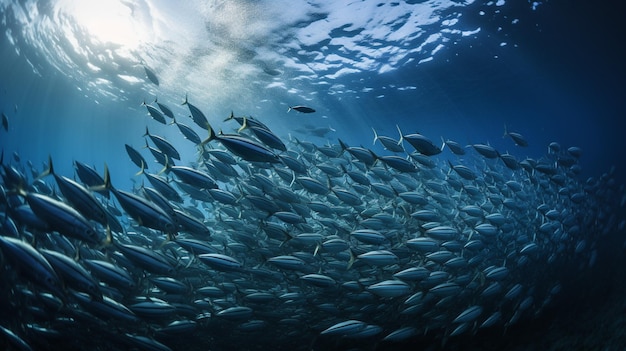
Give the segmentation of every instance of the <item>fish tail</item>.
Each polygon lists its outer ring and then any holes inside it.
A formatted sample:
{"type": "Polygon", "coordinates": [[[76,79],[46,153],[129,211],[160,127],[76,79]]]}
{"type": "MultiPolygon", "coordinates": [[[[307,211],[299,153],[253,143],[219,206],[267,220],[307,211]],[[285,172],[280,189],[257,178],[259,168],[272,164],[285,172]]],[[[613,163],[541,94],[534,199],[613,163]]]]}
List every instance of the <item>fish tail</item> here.
{"type": "Polygon", "coordinates": [[[292,170],[292,178],[291,182],[289,186],[292,187],[294,183],[296,180],[296,175],[295,171],[292,170]]]}
{"type": "Polygon", "coordinates": [[[146,126],[146,130],[144,134],[141,136],[150,136],[149,129],[148,131],[148,126],[146,126]]]}
{"type": "MultiPolygon", "coordinates": [[[[170,171],[168,170],[172,167],[169,164],[169,156],[166,156],[165,159],[165,164],[163,169],[157,173],[159,174],[159,175],[165,172],[170,171]]],[[[143,162],[142,163],[143,165],[143,162]]]]}
{"type": "Polygon", "coordinates": [[[374,136],[373,145],[375,145],[375,144],[378,139],[378,137],[377,133],[373,127],[372,128],[373,133],[374,131],[374,136]]]}
{"type": "Polygon", "coordinates": [[[235,115],[234,117],[234,113],[231,109],[231,112],[229,116],[230,117],[228,117],[225,119],[224,120],[225,123],[226,121],[234,119],[235,115]]]}
{"type": "Polygon", "coordinates": [[[144,162],[145,161],[141,160],[141,165],[140,169],[135,175],[135,176],[139,176],[143,174],[144,174],[145,166],[144,162]]]}
{"type": "Polygon", "coordinates": [[[347,269],[349,270],[353,265],[356,259],[356,258],[352,250],[353,249],[350,249],[348,250],[350,254],[350,258],[347,265],[347,269]]]}
{"type": "Polygon", "coordinates": [[[342,152],[346,150],[349,147],[340,139],[338,139],[338,141],[342,149],[342,152]]]}
{"type": "Polygon", "coordinates": [[[403,141],[403,135],[398,125],[396,123],[396,127],[399,133],[400,139],[399,137],[398,145],[401,145],[403,141]]]}
{"type": "Polygon", "coordinates": [[[112,189],[112,185],[111,183],[110,176],[107,164],[105,162],[104,169],[104,183],[103,185],[92,188],[92,190],[96,191],[98,190],[102,190],[106,189],[107,190],[112,189]]]}
{"type": "Polygon", "coordinates": [[[374,163],[376,163],[379,159],[378,155],[376,155],[373,151],[368,149],[368,150],[374,159],[374,163]]]}
{"type": "Polygon", "coordinates": [[[504,131],[503,138],[507,136],[508,134],[506,123],[504,125],[504,131]]]}
{"type": "Polygon", "coordinates": [[[186,92],[185,97],[185,99],[183,103],[180,105],[187,105],[188,103],[188,97],[186,92]]]}
{"type": "Polygon", "coordinates": [[[48,160],[48,166],[41,174],[37,176],[36,180],[38,180],[46,176],[54,173],[53,165],[51,155],[49,155],[48,160]]]}
{"type": "Polygon", "coordinates": [[[243,122],[241,126],[237,131],[239,133],[243,130],[248,127],[247,122],[247,117],[244,116],[243,118],[243,122]]]}
{"type": "Polygon", "coordinates": [[[207,123],[208,137],[200,143],[203,146],[213,140],[217,137],[215,132],[208,122],[207,123]]]}
{"type": "Polygon", "coordinates": [[[291,108],[293,107],[289,106],[287,112],[288,113],[293,109],[291,108]]]}
{"type": "Polygon", "coordinates": [[[168,125],[178,124],[177,123],[175,117],[172,117],[172,123],[171,121],[168,125]]]}

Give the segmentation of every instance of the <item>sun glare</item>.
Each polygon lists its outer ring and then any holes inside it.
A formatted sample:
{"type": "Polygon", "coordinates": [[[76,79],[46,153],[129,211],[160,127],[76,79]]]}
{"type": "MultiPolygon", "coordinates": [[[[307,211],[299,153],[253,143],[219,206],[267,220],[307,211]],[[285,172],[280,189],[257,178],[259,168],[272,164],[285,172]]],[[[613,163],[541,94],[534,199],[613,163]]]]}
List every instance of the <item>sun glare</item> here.
{"type": "Polygon", "coordinates": [[[143,39],[142,35],[145,31],[141,23],[137,21],[133,9],[119,1],[115,0],[101,1],[70,0],[68,8],[64,9],[74,18],[78,25],[86,29],[93,39],[102,43],[118,44],[126,47],[130,49],[138,47],[141,43],[143,39]]]}

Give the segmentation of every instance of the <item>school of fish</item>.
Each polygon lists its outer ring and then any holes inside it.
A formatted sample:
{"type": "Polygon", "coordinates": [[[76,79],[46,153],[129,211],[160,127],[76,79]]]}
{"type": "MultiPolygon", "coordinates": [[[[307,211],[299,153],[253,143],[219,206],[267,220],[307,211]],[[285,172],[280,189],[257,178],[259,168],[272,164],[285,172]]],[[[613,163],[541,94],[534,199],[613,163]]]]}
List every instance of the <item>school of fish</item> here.
{"type": "MultiPolygon", "coordinates": [[[[194,126],[185,124],[161,101],[144,104],[153,121],[177,126],[184,137],[200,151],[196,161],[180,165],[180,151],[164,137],[151,133],[149,126],[125,146],[126,154],[138,168],[128,173],[142,179],[136,189],[117,189],[105,165],[103,174],[95,171],[95,166],[75,160],[75,175],[55,174],[52,156],[43,170],[3,155],[0,188],[0,344],[15,350],[81,350],[266,349],[315,350],[324,345],[356,345],[364,349],[406,341],[427,333],[441,340],[493,328],[504,329],[540,314],[561,291],[560,271],[593,268],[597,243],[607,234],[625,228],[615,209],[624,206],[624,188],[607,173],[585,181],[579,180],[581,148],[550,144],[544,157],[519,159],[485,144],[462,145],[446,139],[441,147],[422,134],[404,134],[398,127],[398,139],[373,133],[387,155],[361,146],[350,146],[340,139],[321,145],[293,138],[280,138],[257,118],[230,115],[219,128],[239,126],[237,133],[217,133],[201,110],[184,97],[194,126]],[[136,149],[129,144],[140,142],[150,151],[136,149]]],[[[518,147],[529,145],[521,133],[504,132],[518,147]]],[[[313,108],[298,106],[288,108],[305,113],[314,113],[313,108]]]]}

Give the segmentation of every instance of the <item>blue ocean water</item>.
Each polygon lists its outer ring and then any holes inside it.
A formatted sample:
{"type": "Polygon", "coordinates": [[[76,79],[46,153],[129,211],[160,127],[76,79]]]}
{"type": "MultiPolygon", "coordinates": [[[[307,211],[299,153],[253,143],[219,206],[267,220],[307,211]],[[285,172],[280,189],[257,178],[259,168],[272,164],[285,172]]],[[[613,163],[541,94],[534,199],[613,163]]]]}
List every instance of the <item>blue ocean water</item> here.
{"type": "MultiPolygon", "coordinates": [[[[74,175],[73,161],[84,162],[102,173],[106,163],[115,187],[128,190],[143,182],[123,146],[128,143],[151,160],[143,135],[148,125],[151,133],[166,137],[182,153],[181,165],[197,162],[199,151],[172,126],[155,123],[141,104],[156,100],[172,108],[178,121],[188,124],[204,139],[209,133],[194,124],[186,106],[181,105],[186,98],[205,113],[213,129],[231,133],[239,126],[223,120],[232,112],[260,119],[285,141],[312,141],[318,144],[336,144],[339,138],[349,145],[366,147],[381,155],[391,154],[374,141],[374,133],[399,139],[398,128],[405,134],[421,133],[440,146],[443,138],[464,144],[488,144],[521,160],[543,158],[551,142],[558,142],[564,150],[573,146],[582,148],[580,181],[610,173],[621,183],[626,179],[624,89],[626,55],[617,42],[625,27],[614,4],[577,1],[314,1],[190,1],[183,4],[154,0],[113,1],[102,7],[94,2],[70,1],[5,1],[0,1],[0,109],[8,118],[8,132],[0,127],[0,140],[5,164],[30,162],[40,172],[51,155],[57,174],[74,175]],[[521,133],[528,142],[528,147],[517,146],[504,130],[521,133]],[[294,105],[312,106],[317,112],[305,114],[287,110],[294,105]],[[158,86],[147,78],[144,66],[158,76],[158,86]]],[[[435,159],[460,160],[447,149],[435,159]]],[[[150,160],[149,171],[156,174],[162,166],[150,160]]]]}
{"type": "MultiPolygon", "coordinates": [[[[4,153],[16,152],[35,163],[44,162],[50,152],[64,169],[71,170],[71,160],[81,160],[98,168],[107,161],[118,179],[127,177],[116,172],[130,166],[124,154],[123,143],[142,148],[141,135],[148,118],[140,102],[160,97],[188,122],[186,108],[179,106],[185,95],[205,112],[216,128],[231,111],[258,117],[283,136],[312,127],[335,129],[324,136],[334,142],[339,135],[350,144],[372,146],[373,131],[397,138],[396,124],[406,133],[418,132],[438,142],[441,137],[466,144],[487,143],[522,158],[542,156],[551,141],[583,148],[583,176],[597,176],[615,166],[618,174],[625,174],[619,155],[624,148],[621,132],[623,124],[623,53],[615,48],[612,37],[621,30],[610,6],[563,2],[403,2],[386,4],[367,1],[329,4],[297,4],[284,9],[278,4],[235,2],[194,2],[173,8],[167,3],[144,1],[114,5],[100,19],[72,1],[3,3],[2,70],[2,110],[10,119],[10,132],[2,135],[4,153]],[[529,139],[529,148],[518,148],[507,138],[502,138],[505,126],[529,139]],[[286,114],[287,106],[301,104],[317,108],[314,115],[286,114]],[[146,79],[142,61],[156,73],[160,81],[158,88],[146,79]],[[128,26],[130,33],[117,33],[128,26]]],[[[170,136],[177,145],[185,144],[174,127],[153,130],[170,136]]]]}

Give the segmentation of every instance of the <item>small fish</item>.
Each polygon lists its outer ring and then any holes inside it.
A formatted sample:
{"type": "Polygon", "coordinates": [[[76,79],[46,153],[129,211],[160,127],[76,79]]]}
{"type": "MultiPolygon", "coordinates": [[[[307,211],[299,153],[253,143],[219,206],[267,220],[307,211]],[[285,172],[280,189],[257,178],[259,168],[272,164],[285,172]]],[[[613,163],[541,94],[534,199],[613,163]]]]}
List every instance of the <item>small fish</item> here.
{"type": "Polygon", "coordinates": [[[165,118],[161,112],[157,109],[155,107],[148,105],[145,101],[141,104],[146,107],[151,117],[155,120],[163,124],[167,124],[165,118]]]}
{"type": "Polygon", "coordinates": [[[96,186],[103,184],[104,182],[103,178],[96,172],[96,170],[86,164],[79,161],[74,161],[75,170],[79,178],[85,185],[89,187],[96,186]]]}
{"type": "Polygon", "coordinates": [[[208,129],[209,125],[208,121],[206,117],[199,108],[198,108],[194,105],[188,102],[188,98],[186,94],[185,96],[185,101],[181,104],[183,105],[187,105],[189,109],[192,116],[193,121],[200,127],[204,129],[208,129]]]}
{"type": "Polygon", "coordinates": [[[26,200],[31,209],[38,217],[49,225],[51,229],[55,230],[64,235],[93,244],[101,244],[101,237],[86,218],[74,208],[63,202],[42,194],[32,193],[26,195],[26,200]]]}
{"type": "MultiPolygon", "coordinates": [[[[379,136],[374,128],[371,129],[374,133],[374,139],[373,143],[374,145],[378,139],[385,149],[390,151],[399,153],[405,151],[402,145],[403,138],[400,133],[400,140],[396,140],[390,137],[386,136],[379,136]]],[[[398,129],[399,130],[398,126],[396,126],[398,129]]]]}
{"type": "Polygon", "coordinates": [[[2,126],[8,133],[9,123],[8,118],[4,112],[2,112],[2,126]]]}
{"type": "Polygon", "coordinates": [[[465,153],[463,146],[457,142],[452,140],[444,140],[442,136],[441,140],[442,139],[443,144],[449,148],[451,152],[455,154],[456,155],[464,155],[465,153]]]}
{"type": "Polygon", "coordinates": [[[471,147],[472,147],[480,154],[484,157],[486,158],[493,159],[498,157],[499,153],[496,149],[489,145],[483,144],[472,144],[471,147]]]}
{"type": "Polygon", "coordinates": [[[57,175],[54,171],[53,164],[51,156],[49,156],[48,165],[48,169],[43,172],[39,177],[40,178],[49,175],[53,176],[61,192],[67,201],[86,218],[93,220],[105,226],[107,223],[107,216],[104,208],[100,202],[94,197],[93,193],[83,186],[75,181],[66,177],[57,175]]]}
{"type": "Polygon", "coordinates": [[[159,86],[159,81],[155,73],[149,68],[145,65],[143,66],[147,77],[152,83],[158,86],[159,86]]]}
{"type": "Polygon", "coordinates": [[[148,136],[159,150],[171,158],[178,160],[180,160],[180,155],[174,146],[170,143],[163,137],[152,134],[150,134],[147,125],[146,130],[143,136],[148,136]]]}
{"type": "Polygon", "coordinates": [[[520,133],[507,131],[507,128],[505,124],[504,129],[504,133],[503,137],[508,136],[510,137],[517,146],[525,147],[529,146],[527,141],[520,133]]]}
{"type": "Polygon", "coordinates": [[[114,188],[111,184],[108,168],[105,164],[105,173],[104,178],[105,182],[104,187],[110,190],[115,196],[119,203],[129,216],[143,226],[161,231],[169,235],[176,234],[177,230],[174,222],[170,216],[162,209],[153,203],[143,198],[131,193],[114,188]]]}
{"type": "Polygon", "coordinates": [[[292,111],[290,110],[295,110],[302,113],[313,113],[317,111],[309,107],[299,105],[297,106],[289,106],[287,113],[288,112],[292,111]]]}
{"type": "Polygon", "coordinates": [[[162,103],[158,102],[157,98],[155,97],[154,103],[156,103],[159,108],[163,113],[164,114],[170,118],[174,118],[174,115],[171,109],[167,106],[162,103]]]}
{"type": "Polygon", "coordinates": [[[63,296],[62,288],[62,284],[56,272],[42,254],[29,244],[18,239],[4,236],[0,236],[0,252],[2,252],[3,260],[12,264],[14,269],[19,271],[27,277],[32,283],[37,284],[45,288],[54,293],[59,297],[63,296]]]}
{"type": "Polygon", "coordinates": [[[125,144],[125,148],[131,160],[137,167],[144,168],[148,169],[148,165],[142,155],[135,149],[131,146],[127,144],[125,144]]]}
{"type": "Polygon", "coordinates": [[[239,117],[235,116],[233,111],[231,111],[231,113],[224,121],[234,120],[240,124],[242,128],[239,128],[238,132],[241,132],[241,130],[245,129],[245,125],[252,127],[253,126],[269,130],[269,127],[264,124],[253,117],[251,116],[243,117],[239,117]]]}
{"type": "Polygon", "coordinates": [[[245,160],[253,162],[261,162],[280,163],[280,160],[274,152],[263,145],[251,139],[235,134],[216,134],[210,125],[207,124],[209,134],[208,138],[203,141],[203,145],[213,140],[217,140],[231,152],[245,160]]]}
{"type": "Polygon", "coordinates": [[[257,138],[266,145],[273,149],[282,151],[286,151],[287,149],[283,142],[281,141],[279,137],[272,132],[269,128],[265,127],[261,127],[257,125],[248,125],[248,118],[243,116],[243,122],[239,131],[240,132],[246,128],[251,130],[257,138]]]}
{"type": "Polygon", "coordinates": [[[174,118],[173,117],[173,121],[169,124],[176,124],[179,129],[179,130],[184,136],[184,137],[192,142],[197,145],[201,143],[201,139],[195,131],[190,127],[184,124],[179,122],[174,118]]]}
{"type": "Polygon", "coordinates": [[[443,147],[445,143],[440,147],[436,146],[431,140],[426,137],[422,135],[417,133],[406,135],[402,134],[399,128],[398,129],[401,137],[414,147],[416,151],[426,156],[433,156],[438,154],[442,152],[443,147]]]}

